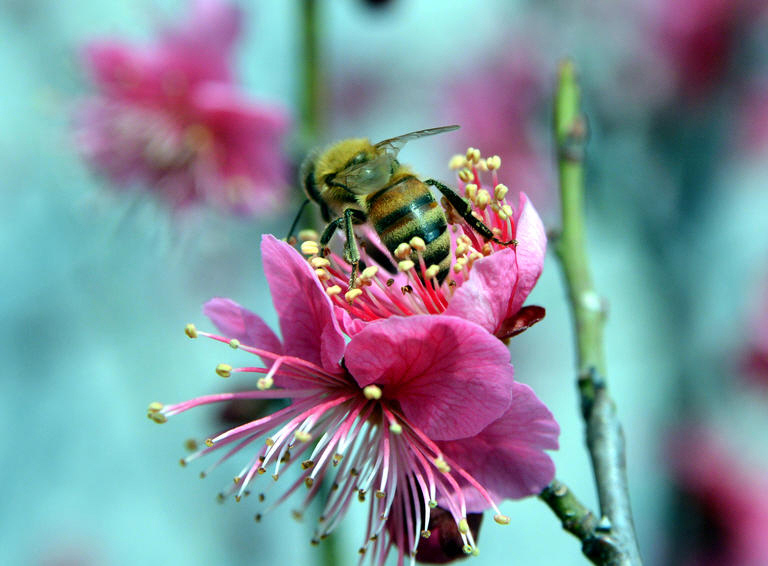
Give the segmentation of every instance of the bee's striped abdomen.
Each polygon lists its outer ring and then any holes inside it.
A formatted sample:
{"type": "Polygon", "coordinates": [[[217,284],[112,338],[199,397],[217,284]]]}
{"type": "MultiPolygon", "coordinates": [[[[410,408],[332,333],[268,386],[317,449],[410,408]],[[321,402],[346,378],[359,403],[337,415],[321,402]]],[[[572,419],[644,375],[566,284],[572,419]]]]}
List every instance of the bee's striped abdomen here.
{"type": "MultiPolygon", "coordinates": [[[[369,219],[386,247],[392,254],[402,242],[408,243],[413,237],[420,237],[426,243],[426,249],[421,254],[427,267],[437,264],[440,268],[437,277],[441,283],[448,273],[450,266],[450,237],[447,231],[447,224],[444,212],[436,201],[426,185],[413,176],[407,176],[398,180],[393,184],[370,196],[367,201],[369,219]]],[[[418,266],[418,260],[414,252],[412,258],[418,266]]]]}

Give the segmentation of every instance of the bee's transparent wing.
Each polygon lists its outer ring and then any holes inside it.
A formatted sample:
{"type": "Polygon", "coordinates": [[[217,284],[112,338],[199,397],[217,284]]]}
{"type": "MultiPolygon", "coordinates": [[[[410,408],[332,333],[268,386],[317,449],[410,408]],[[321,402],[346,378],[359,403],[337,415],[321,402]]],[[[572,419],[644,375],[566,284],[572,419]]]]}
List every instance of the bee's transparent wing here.
{"type": "Polygon", "coordinates": [[[413,132],[378,142],[375,147],[382,150],[392,157],[396,157],[399,152],[406,143],[412,140],[423,137],[435,135],[452,131],[459,129],[460,125],[452,125],[447,126],[425,129],[413,132]]]}

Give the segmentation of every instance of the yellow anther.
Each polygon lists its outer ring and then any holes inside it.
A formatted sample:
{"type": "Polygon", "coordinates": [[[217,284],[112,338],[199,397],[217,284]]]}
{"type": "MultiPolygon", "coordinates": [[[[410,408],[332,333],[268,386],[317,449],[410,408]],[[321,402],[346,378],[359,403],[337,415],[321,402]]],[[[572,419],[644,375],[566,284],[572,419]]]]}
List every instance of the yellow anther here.
{"type": "Polygon", "coordinates": [[[463,269],[463,265],[457,262],[452,267],[453,271],[458,274],[459,273],[461,273],[463,269]]]}
{"type": "Polygon", "coordinates": [[[294,433],[294,437],[300,442],[308,442],[312,439],[312,435],[309,433],[305,431],[298,430],[294,433]]]}
{"type": "Polygon", "coordinates": [[[449,162],[449,168],[453,170],[460,169],[466,165],[466,160],[465,156],[456,154],[452,157],[449,162]]]}
{"type": "Polygon", "coordinates": [[[302,469],[306,470],[309,469],[314,466],[314,461],[312,460],[306,460],[301,463],[301,464],[302,469]]]}
{"type": "Polygon", "coordinates": [[[204,442],[207,447],[213,447],[214,445],[213,439],[209,438],[204,441],[204,442]]]}
{"type": "Polygon", "coordinates": [[[477,184],[473,183],[467,183],[465,186],[465,194],[467,198],[474,202],[476,198],[477,194],[478,188],[477,184]]]}
{"type": "Polygon", "coordinates": [[[301,511],[297,510],[293,510],[291,513],[292,516],[295,520],[300,521],[303,519],[303,515],[301,511]]]}
{"type": "Polygon", "coordinates": [[[501,165],[501,159],[497,154],[486,159],[487,166],[489,170],[499,169],[501,165]]]}
{"type": "Polygon", "coordinates": [[[310,256],[319,254],[319,246],[317,242],[309,240],[302,242],[300,248],[302,254],[310,256]]]}
{"type": "Polygon", "coordinates": [[[279,479],[279,474],[272,474],[272,478],[276,483],[279,479]]]}
{"type": "Polygon", "coordinates": [[[477,547],[472,547],[472,555],[474,556],[478,556],[479,554],[479,548],[477,547]]]}
{"type": "Polygon", "coordinates": [[[330,278],[330,274],[327,270],[322,268],[317,268],[319,269],[315,269],[315,273],[319,280],[324,281],[329,280],[330,278]]]}
{"type": "Polygon", "coordinates": [[[189,452],[194,451],[198,449],[198,444],[196,440],[194,439],[188,439],[184,442],[184,446],[186,450],[191,451],[189,452]]]}
{"type": "Polygon", "coordinates": [[[463,534],[466,534],[470,531],[469,526],[466,518],[462,518],[457,524],[459,532],[463,534]]]}
{"type": "Polygon", "coordinates": [[[271,377],[264,377],[257,380],[257,388],[263,391],[271,388],[274,384],[274,379],[271,377]]]}
{"type": "Polygon", "coordinates": [[[298,237],[300,241],[304,242],[305,241],[318,241],[319,237],[318,233],[314,230],[308,229],[299,231],[298,237]]]}
{"type": "Polygon", "coordinates": [[[475,149],[476,148],[470,147],[466,150],[465,157],[467,161],[471,161],[473,157],[475,149]]]}
{"type": "Polygon", "coordinates": [[[354,288],[346,292],[344,296],[346,301],[350,304],[352,304],[354,300],[358,297],[363,294],[363,290],[358,288],[354,288]]]}
{"type": "Polygon", "coordinates": [[[312,257],[308,262],[316,269],[330,266],[330,261],[325,258],[321,257],[312,257]]]}
{"type": "Polygon", "coordinates": [[[494,191],[494,198],[500,201],[503,200],[508,192],[508,187],[505,185],[500,183],[495,186],[494,191]]]}
{"type": "Polygon", "coordinates": [[[465,255],[469,249],[469,246],[468,246],[462,242],[458,244],[455,251],[455,255],[458,257],[465,255]]]}
{"type": "Polygon", "coordinates": [[[159,424],[161,424],[167,422],[167,418],[164,414],[157,412],[150,412],[152,411],[148,412],[148,417],[155,422],[159,424]]]}
{"type": "Polygon", "coordinates": [[[185,326],[185,333],[189,338],[194,339],[198,337],[198,334],[195,325],[190,323],[185,326]]]}
{"type": "Polygon", "coordinates": [[[478,161],[477,160],[476,168],[482,171],[488,171],[487,159],[483,158],[478,161]]]}
{"type": "Polygon", "coordinates": [[[425,275],[426,279],[430,279],[435,278],[438,274],[440,270],[440,266],[432,264],[434,265],[429,266],[425,271],[425,275]]]}
{"type": "Polygon", "coordinates": [[[259,467],[257,470],[258,475],[262,475],[266,474],[266,469],[263,467],[259,467]]]}
{"type": "Polygon", "coordinates": [[[439,505],[438,504],[436,500],[429,500],[428,503],[429,507],[434,509],[435,508],[439,505]]]}
{"type": "Polygon", "coordinates": [[[462,551],[465,553],[463,554],[471,555],[473,552],[473,547],[469,544],[465,544],[464,546],[463,544],[462,551]]]}
{"type": "Polygon", "coordinates": [[[449,473],[451,470],[451,468],[443,458],[442,456],[438,456],[438,457],[434,459],[434,463],[438,470],[443,473],[449,473]]]}
{"type": "Polygon", "coordinates": [[[398,435],[402,433],[402,426],[398,423],[393,422],[392,424],[391,422],[389,429],[393,434],[398,435]]]}
{"type": "Polygon", "coordinates": [[[159,402],[153,402],[149,404],[148,408],[148,412],[151,413],[156,413],[161,410],[162,410],[163,406],[163,404],[159,402]]]}
{"type": "Polygon", "coordinates": [[[474,175],[470,169],[465,167],[459,171],[458,175],[459,179],[465,182],[465,183],[474,181],[474,175]]]}
{"type": "Polygon", "coordinates": [[[430,537],[431,535],[431,531],[429,530],[423,530],[421,533],[421,537],[425,539],[431,538],[430,537]]]}
{"type": "Polygon", "coordinates": [[[228,364],[222,363],[217,365],[216,370],[215,370],[218,375],[223,378],[227,378],[231,376],[232,366],[228,364]]]}
{"type": "Polygon", "coordinates": [[[489,241],[483,245],[481,252],[482,251],[483,256],[486,256],[490,255],[493,251],[493,249],[489,241]]]}
{"type": "Polygon", "coordinates": [[[382,396],[382,392],[380,388],[376,385],[369,385],[363,388],[363,393],[366,399],[371,400],[379,400],[382,396]]]}
{"type": "Polygon", "coordinates": [[[413,250],[420,251],[426,251],[426,244],[422,238],[416,236],[411,239],[409,244],[413,250]]]}
{"type": "Polygon", "coordinates": [[[361,280],[369,280],[373,279],[376,275],[378,271],[378,266],[372,265],[374,266],[369,266],[362,270],[360,277],[361,280]]]}
{"type": "Polygon", "coordinates": [[[484,189],[479,189],[477,197],[477,206],[482,210],[491,202],[490,193],[484,189]]]}
{"type": "Polygon", "coordinates": [[[382,490],[376,490],[375,493],[375,497],[379,499],[383,499],[386,495],[386,493],[382,490]]]}
{"type": "Polygon", "coordinates": [[[495,515],[494,516],[494,521],[499,524],[502,525],[509,525],[511,520],[510,517],[502,514],[497,514],[495,515]]]}
{"type": "Polygon", "coordinates": [[[240,482],[242,478],[238,476],[235,476],[233,479],[233,483],[236,485],[238,485],[240,482]]]}
{"type": "Polygon", "coordinates": [[[511,206],[507,204],[504,204],[501,209],[508,217],[512,217],[514,213],[514,212],[511,206]]]}
{"type": "Polygon", "coordinates": [[[333,286],[326,288],[325,291],[329,296],[334,296],[340,293],[342,289],[341,288],[341,287],[337,285],[333,285],[333,286]]]}
{"type": "Polygon", "coordinates": [[[502,210],[495,210],[500,220],[506,220],[510,217],[502,210]]]}
{"type": "Polygon", "coordinates": [[[401,242],[396,248],[393,255],[398,259],[403,260],[410,256],[411,248],[409,244],[405,242],[401,242]]]}
{"type": "Polygon", "coordinates": [[[240,341],[237,339],[234,338],[229,341],[229,346],[234,349],[238,349],[240,346],[240,341]]]}
{"type": "Polygon", "coordinates": [[[187,465],[186,459],[182,458],[179,462],[181,466],[182,467],[186,467],[187,465]]]}
{"type": "Polygon", "coordinates": [[[311,488],[314,484],[314,478],[310,477],[306,477],[304,481],[305,485],[307,488],[311,488]]]}
{"type": "Polygon", "coordinates": [[[414,268],[415,265],[413,261],[409,260],[403,260],[398,263],[398,267],[399,271],[406,272],[407,272],[414,268]]]}

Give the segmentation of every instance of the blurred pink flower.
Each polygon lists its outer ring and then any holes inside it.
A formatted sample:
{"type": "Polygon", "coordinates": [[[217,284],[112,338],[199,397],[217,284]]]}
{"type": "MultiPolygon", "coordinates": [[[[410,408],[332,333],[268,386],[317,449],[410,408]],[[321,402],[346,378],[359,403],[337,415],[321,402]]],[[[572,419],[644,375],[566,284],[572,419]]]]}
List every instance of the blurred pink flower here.
{"type": "Polygon", "coordinates": [[[678,518],[677,522],[693,522],[695,532],[688,532],[678,540],[685,547],[680,549],[682,562],[685,566],[763,566],[768,564],[768,486],[765,473],[757,474],[755,470],[745,468],[738,455],[728,450],[719,439],[707,430],[694,428],[675,435],[669,445],[668,458],[675,483],[685,497],[684,511],[691,516],[678,518]]]}
{"type": "Polygon", "coordinates": [[[754,318],[749,322],[749,336],[744,350],[741,357],[742,367],[746,375],[753,383],[768,387],[768,293],[757,306],[754,318]]]}
{"type": "MultiPolygon", "coordinates": [[[[524,330],[544,317],[544,308],[522,306],[541,274],[546,247],[546,235],[540,218],[525,193],[520,193],[517,206],[513,208],[506,199],[508,188],[498,178],[499,156],[483,159],[478,150],[470,149],[470,157],[456,156],[451,163],[458,171],[459,192],[466,196],[474,211],[502,242],[516,240],[516,245],[507,246],[484,240],[448,206],[448,220],[452,225],[452,269],[445,281],[437,281],[437,266],[427,266],[420,255],[423,244],[415,239],[397,249],[399,274],[390,274],[373,257],[371,247],[381,248],[378,257],[388,257],[377,235],[371,231],[365,234],[366,248],[360,251],[367,267],[357,279],[358,287],[348,289],[351,267],[337,254],[324,252],[315,241],[304,242],[301,247],[330,298],[342,328],[351,335],[363,329],[368,323],[393,316],[442,313],[471,320],[499,338],[506,339],[524,330]],[[419,259],[419,265],[410,259],[413,250],[419,259]]],[[[293,255],[293,250],[286,249],[286,254],[293,255]]]]}
{"type": "Polygon", "coordinates": [[[763,0],[679,0],[675,2],[658,0],[645,6],[648,10],[648,40],[652,49],[656,49],[676,79],[678,89],[684,96],[695,98],[706,94],[724,79],[736,51],[737,43],[764,6],[763,0]]]}
{"type": "Polygon", "coordinates": [[[505,166],[507,184],[516,191],[524,191],[533,196],[543,211],[548,211],[555,203],[551,173],[548,130],[542,130],[543,116],[549,116],[548,104],[551,79],[548,68],[532,43],[520,42],[505,47],[506,58],[494,60],[490,65],[473,67],[470,81],[465,76],[445,90],[450,97],[446,104],[448,121],[462,124],[462,129],[456,136],[458,142],[466,145],[470,142],[484,148],[495,148],[505,166]]]}
{"type": "Polygon", "coordinates": [[[429,534],[425,520],[436,505],[447,511],[461,534],[464,552],[472,553],[476,546],[467,522],[467,514],[493,508],[501,525],[510,521],[498,511],[497,501],[538,493],[553,477],[554,465],[544,450],[557,448],[558,424],[528,386],[514,382],[507,347],[476,324],[454,316],[393,317],[367,326],[347,341],[336,319],[330,298],[307,263],[286,244],[266,235],[261,243],[265,271],[279,318],[282,337],[281,341],[258,316],[227,299],[212,299],[203,310],[225,336],[199,332],[191,325],[186,328],[189,337],[206,336],[260,356],[262,365],[236,368],[220,363],[216,372],[225,377],[243,372],[260,374],[255,391],[205,396],[175,405],[150,404],[148,416],[158,422],[197,406],[239,399],[290,398],[293,404],[272,414],[207,439],[205,448],[181,461],[184,465],[215,450],[227,450],[213,468],[262,438],[266,441],[254,448],[226,494],[238,500],[250,493],[254,480],[270,468],[276,481],[283,470],[300,461],[299,477],[257,519],[304,485],[308,489],[303,508],[317,496],[325,477],[333,482],[314,541],[319,541],[336,527],[352,499],[369,499],[370,507],[362,548],[373,563],[383,564],[394,545],[401,561],[429,534]]]}
{"type": "Polygon", "coordinates": [[[737,106],[736,149],[744,152],[749,156],[764,157],[768,146],[768,81],[763,80],[757,82],[749,87],[737,106]]]}
{"type": "Polygon", "coordinates": [[[248,101],[233,81],[231,67],[232,49],[240,29],[241,13],[237,8],[220,0],[198,0],[193,3],[186,21],[163,30],[153,44],[139,46],[113,39],[92,42],[84,48],[83,62],[94,82],[97,94],[81,103],[76,115],[77,139],[81,152],[93,168],[122,188],[143,184],[177,209],[199,202],[211,203],[239,213],[264,213],[282,204],[286,197],[287,163],[280,147],[289,124],[285,110],[248,101]]]}

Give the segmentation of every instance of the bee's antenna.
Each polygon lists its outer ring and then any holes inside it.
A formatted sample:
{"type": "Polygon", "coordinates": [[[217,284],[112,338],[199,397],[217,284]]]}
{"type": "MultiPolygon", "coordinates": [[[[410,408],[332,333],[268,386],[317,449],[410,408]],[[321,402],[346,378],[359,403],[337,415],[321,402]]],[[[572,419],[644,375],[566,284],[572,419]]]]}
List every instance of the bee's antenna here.
{"type": "Polygon", "coordinates": [[[305,207],[311,201],[308,198],[303,201],[293,222],[286,238],[286,241],[289,241],[292,236],[295,229],[299,221],[305,207]]]}

